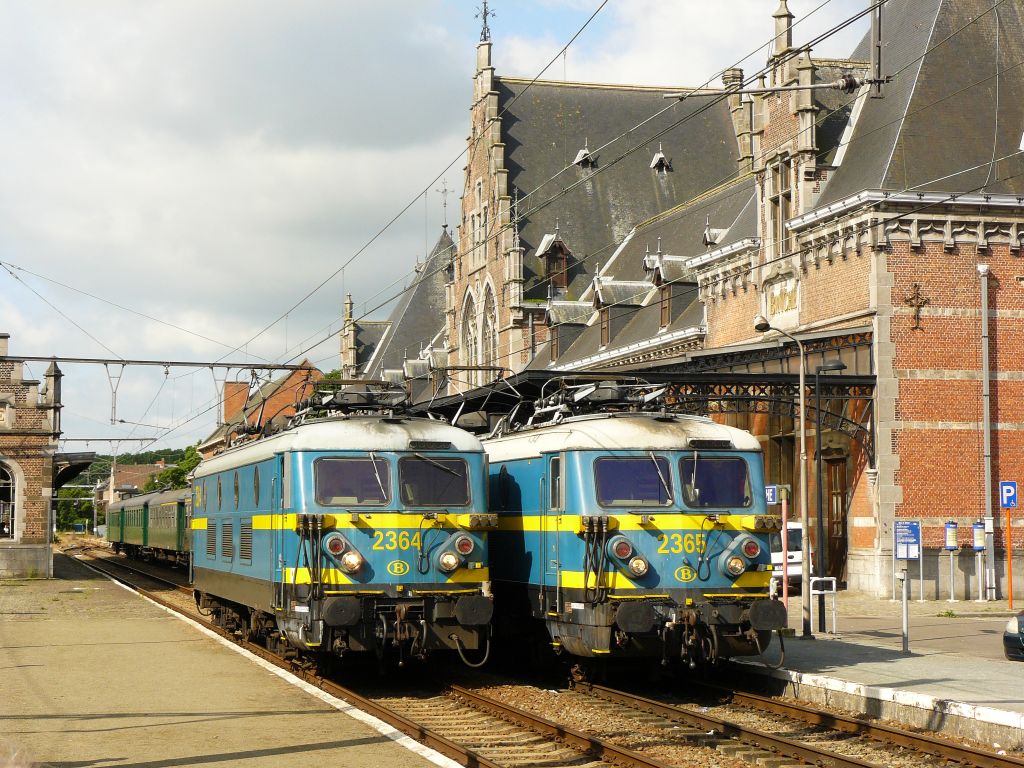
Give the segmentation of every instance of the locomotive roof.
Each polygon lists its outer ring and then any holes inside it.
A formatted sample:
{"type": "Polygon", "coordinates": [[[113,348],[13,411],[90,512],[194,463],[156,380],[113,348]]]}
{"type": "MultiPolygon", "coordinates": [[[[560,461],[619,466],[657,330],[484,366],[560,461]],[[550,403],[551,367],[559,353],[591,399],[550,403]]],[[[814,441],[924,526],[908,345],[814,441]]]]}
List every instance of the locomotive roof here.
{"type": "Polygon", "coordinates": [[[108,509],[115,510],[121,509],[127,507],[135,507],[144,504],[150,504],[175,503],[188,499],[191,494],[190,490],[186,489],[176,489],[174,490],[153,492],[132,496],[113,503],[109,505],[108,509]]]}
{"type": "Polygon", "coordinates": [[[761,451],[760,443],[749,432],[716,423],[707,418],[680,414],[619,413],[615,414],[594,414],[569,418],[557,424],[534,427],[501,437],[483,441],[490,461],[503,461],[563,450],[686,450],[690,439],[713,440],[729,440],[736,450],[761,451]]]}
{"type": "Polygon", "coordinates": [[[409,446],[411,441],[449,442],[453,451],[482,452],[482,446],[478,438],[467,432],[443,422],[424,418],[368,416],[357,415],[351,417],[308,422],[264,438],[239,445],[201,463],[195,471],[195,477],[202,477],[237,466],[265,460],[276,454],[293,451],[316,451],[333,450],[356,451],[397,451],[418,450],[409,446]]]}

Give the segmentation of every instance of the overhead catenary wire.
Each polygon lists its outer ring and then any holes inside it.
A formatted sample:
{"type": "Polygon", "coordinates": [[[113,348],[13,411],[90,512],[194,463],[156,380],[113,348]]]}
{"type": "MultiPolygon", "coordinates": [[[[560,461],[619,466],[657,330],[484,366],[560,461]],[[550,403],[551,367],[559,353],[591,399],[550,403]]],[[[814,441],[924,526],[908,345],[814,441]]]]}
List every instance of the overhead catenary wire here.
{"type": "MultiPolygon", "coordinates": [[[[278,318],[264,327],[240,346],[232,350],[233,352],[254,341],[304,303],[339,274],[364,252],[397,221],[436,183],[472,148],[466,147],[444,167],[442,171],[435,176],[390,219],[379,229],[336,270],[322,280],[296,302],[278,318]]],[[[607,4],[609,0],[602,0],[599,6],[584,23],[563,48],[562,52],[573,44],[607,4]]],[[[558,53],[541,71],[530,84],[536,82],[558,58],[558,53]]],[[[474,144],[482,140],[483,134],[474,141],[474,144]]],[[[493,119],[500,119],[500,115],[493,119]]]]}
{"type": "MultiPolygon", "coordinates": [[[[973,166],[962,168],[949,174],[920,182],[897,192],[905,192],[912,191],[920,187],[932,185],[956,176],[983,168],[988,161],[973,166]]],[[[896,221],[925,209],[951,201],[965,194],[970,194],[984,189],[990,182],[986,183],[967,192],[949,193],[948,201],[930,202],[918,208],[896,217],[892,217],[886,221],[896,221]]],[[[758,268],[801,255],[806,252],[806,248],[767,259],[754,265],[758,268]]],[[[647,287],[643,292],[631,296],[618,302],[614,302],[608,306],[620,306],[637,298],[645,296],[651,291],[647,287]]],[[[499,356],[498,361],[520,353],[527,349],[527,344],[517,349],[511,349],[507,355],[499,356]]],[[[1022,153],[1018,150],[1002,157],[994,158],[996,163],[1022,153]]],[[[774,240],[762,241],[762,246],[776,246],[780,242],[774,240]]],[[[630,314],[644,310],[647,304],[633,308],[631,304],[630,314]]],[[[1024,175],[1022,172],[996,181],[1004,181],[1024,175]]],[[[556,327],[565,323],[556,323],[551,326],[556,327]]],[[[713,280],[710,284],[717,284],[718,280],[713,280]]],[[[660,221],[659,226],[668,222],[660,221]]],[[[1020,66],[1023,61],[1013,66],[1020,66]]],[[[692,212],[688,208],[687,213],[692,212]]],[[[747,271],[756,267],[751,267],[747,271]]]]}
{"type": "MultiPolygon", "coordinates": [[[[994,10],[1006,0],[997,0],[997,2],[989,9],[980,15],[969,20],[937,42],[931,45],[920,55],[910,60],[902,67],[894,73],[894,77],[900,75],[916,63],[926,57],[930,53],[950,40],[955,36],[971,25],[976,23],[987,14],[994,10]]],[[[391,297],[386,301],[382,302],[364,313],[360,319],[381,308],[397,298],[405,292],[404,290],[391,297]]],[[[820,118],[817,122],[821,121],[852,104],[861,95],[859,95],[820,118]]],[[[933,103],[938,103],[959,93],[978,84],[973,84],[957,91],[956,93],[945,96],[933,103]]],[[[554,195],[547,201],[543,204],[549,204],[566,192],[568,190],[564,190],[554,195]]],[[[705,190],[705,193],[698,193],[697,198],[708,192],[721,185],[722,181],[717,184],[705,190]]],[[[311,347],[309,347],[304,351],[306,352],[327,341],[330,337],[323,339],[311,347]]],[[[599,253],[592,253],[580,260],[581,262],[595,257],[599,253]]],[[[851,137],[851,141],[845,143],[852,143],[853,141],[862,140],[866,136],[858,136],[856,137],[851,137]]],[[[615,242],[610,243],[601,250],[606,250],[614,247],[618,244],[615,242]]],[[[904,119],[907,115],[901,115],[898,119],[886,124],[889,125],[904,119]]],[[[869,133],[873,133],[886,126],[878,126],[869,133]]],[[[529,213],[533,213],[542,206],[537,206],[529,211],[529,213]]],[[[737,174],[731,174],[723,181],[728,181],[729,178],[734,178],[737,174]]],[[[548,280],[540,280],[537,285],[542,285],[548,280]]],[[[809,46],[807,45],[795,50],[799,51],[803,50],[809,46]]],[[[500,233],[503,230],[499,230],[491,235],[492,237],[500,233]]],[[[439,267],[433,274],[445,267],[439,267]]],[[[980,83],[991,78],[986,78],[978,82],[980,83]]],[[[927,105],[921,108],[922,110],[931,105],[927,105]]],[[[504,225],[505,228],[512,225],[504,225]]],[[[1020,66],[1018,64],[1013,66],[1020,66]]],[[[837,25],[838,28],[841,25],[837,25]]]]}
{"type": "MultiPolygon", "coordinates": [[[[329,340],[330,339],[325,339],[325,341],[329,340]]],[[[322,343],[324,342],[320,342],[318,343],[322,343]]]]}
{"type": "MultiPolygon", "coordinates": [[[[703,105],[695,111],[684,116],[664,130],[645,140],[603,166],[593,171],[591,175],[574,183],[562,189],[524,213],[520,214],[517,218],[524,218],[543,209],[574,189],[581,183],[597,174],[606,170],[629,155],[648,145],[668,131],[696,117],[729,97],[730,93],[716,93],[710,102],[703,105]]],[[[788,52],[780,61],[787,61],[799,55],[810,46],[818,43],[837,33],[868,13],[875,8],[887,2],[887,0],[879,0],[867,9],[851,16],[818,36],[812,42],[788,52]]],[[[616,138],[602,146],[602,148],[618,140],[648,123],[652,119],[674,107],[675,103],[659,109],[655,114],[645,119],[636,125],[626,130],[616,138]]],[[[363,312],[356,321],[361,320],[399,297],[419,281],[417,280],[411,285],[386,300],[363,312]]],[[[293,360],[329,340],[337,333],[335,332],[307,347],[297,354],[292,356],[293,360]]],[[[486,239],[492,238],[514,226],[518,222],[514,221],[486,235],[486,239]]],[[[529,194],[533,194],[545,185],[573,166],[570,164],[538,186],[529,194]]],[[[753,52],[742,58],[736,63],[741,63],[758,51],[772,44],[774,36],[765,43],[755,48],[753,52]]],[[[771,64],[744,80],[748,83],[770,70],[771,64]]],[[[804,20],[827,4],[832,0],[825,0],[803,19],[804,20]]],[[[699,93],[703,86],[691,89],[691,93],[699,93]]],[[[439,269],[428,274],[435,274],[439,269]]],[[[456,248],[454,244],[449,250],[456,248]]],[[[712,81],[708,80],[705,85],[712,81]]],[[[400,281],[396,280],[392,284],[400,281]]]]}
{"type": "MultiPolygon", "coordinates": [[[[334,272],[323,280],[290,308],[285,314],[266,326],[245,343],[250,343],[268,330],[311,297],[355,260],[381,235],[389,228],[411,207],[415,204],[421,195],[425,193],[435,183],[461,158],[467,153],[473,151],[484,138],[486,131],[482,131],[472,139],[469,146],[464,149],[438,174],[428,184],[424,189],[413,198],[390,220],[334,272]]],[[[607,0],[603,1],[574,35],[529,83],[504,106],[498,115],[488,120],[488,125],[498,121],[540,78],[577,39],[607,4],[607,0]]],[[[882,4],[888,0],[879,0],[868,9],[857,14],[815,40],[819,41],[825,39],[868,13],[873,8],[882,4]]],[[[675,106],[674,103],[661,109],[651,116],[622,134],[628,135],[675,106]]],[[[771,45],[775,38],[773,35],[768,41],[760,45],[736,63],[741,63],[758,52],[771,45]]],[[[825,0],[801,19],[794,26],[812,16],[823,7],[829,4],[832,0],[825,0]]],[[[549,180],[542,183],[542,187],[573,166],[569,165],[549,180]]],[[[720,72],[704,83],[706,85],[719,76],[720,72]]],[[[639,146],[645,146],[658,137],[654,137],[639,146]]],[[[789,58],[800,54],[798,50],[790,53],[789,58]]],[[[692,89],[693,94],[699,92],[703,86],[692,89]]],[[[572,189],[563,190],[563,195],[572,189]]],[[[369,313],[364,312],[362,317],[369,313]]],[[[293,355],[291,360],[298,356],[293,355]]]]}

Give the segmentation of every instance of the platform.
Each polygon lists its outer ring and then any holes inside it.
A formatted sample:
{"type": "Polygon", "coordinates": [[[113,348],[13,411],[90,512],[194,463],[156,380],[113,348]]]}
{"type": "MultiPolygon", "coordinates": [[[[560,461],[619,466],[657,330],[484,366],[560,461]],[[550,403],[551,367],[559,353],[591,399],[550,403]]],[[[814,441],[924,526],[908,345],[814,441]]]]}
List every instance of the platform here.
{"type": "MultiPolygon", "coordinates": [[[[842,592],[838,593],[838,633],[818,634],[817,613],[812,624],[815,638],[803,638],[801,606],[798,594],[790,600],[790,624],[796,636],[786,638],[785,668],[771,673],[777,683],[775,689],[815,703],[824,703],[876,717],[889,718],[1014,749],[1024,746],[1024,663],[1005,660],[1002,648],[1003,627],[1012,613],[1005,601],[986,602],[910,601],[909,655],[902,652],[901,603],[842,592]]],[[[777,659],[778,643],[774,639],[769,659],[777,659]]]]}
{"type": "Polygon", "coordinates": [[[359,765],[410,768],[457,764],[397,733],[387,725],[308,685],[290,683],[291,677],[191,623],[182,620],[59,553],[55,556],[55,579],[0,581],[0,671],[4,713],[0,720],[0,759],[17,752],[17,762],[68,768],[72,766],[152,768],[198,766],[270,768],[299,759],[319,765],[359,765]]]}

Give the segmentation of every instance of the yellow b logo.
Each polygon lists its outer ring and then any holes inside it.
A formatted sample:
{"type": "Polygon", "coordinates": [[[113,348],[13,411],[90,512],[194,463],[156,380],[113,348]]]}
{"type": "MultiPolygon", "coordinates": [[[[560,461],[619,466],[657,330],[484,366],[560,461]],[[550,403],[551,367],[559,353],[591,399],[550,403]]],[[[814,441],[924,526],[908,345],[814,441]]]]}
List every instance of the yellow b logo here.
{"type": "Polygon", "coordinates": [[[388,573],[395,576],[401,576],[405,575],[409,572],[410,568],[406,562],[399,560],[395,560],[388,563],[387,568],[388,573]]]}
{"type": "Polygon", "coordinates": [[[696,577],[696,572],[691,567],[683,565],[675,570],[674,575],[677,581],[682,582],[688,582],[693,581],[696,577]]]}

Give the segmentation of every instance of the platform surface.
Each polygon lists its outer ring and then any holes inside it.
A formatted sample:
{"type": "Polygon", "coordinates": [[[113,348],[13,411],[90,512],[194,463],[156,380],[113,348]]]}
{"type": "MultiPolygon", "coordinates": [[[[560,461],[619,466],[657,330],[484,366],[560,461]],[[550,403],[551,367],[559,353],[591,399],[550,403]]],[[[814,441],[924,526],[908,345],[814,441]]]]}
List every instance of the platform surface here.
{"type": "MultiPolygon", "coordinates": [[[[837,604],[838,633],[818,633],[817,607],[811,626],[814,638],[804,638],[800,595],[790,597],[790,626],[796,634],[786,640],[785,669],[809,675],[819,675],[868,687],[890,689],[931,698],[939,702],[950,701],[1024,715],[1024,663],[1004,659],[1001,639],[1006,622],[1013,614],[1006,601],[981,602],[909,601],[909,654],[902,653],[902,607],[900,602],[840,592],[837,604]]],[[[772,654],[778,652],[777,640],[773,640],[772,654]]],[[[832,616],[828,613],[827,627],[832,628],[832,616]]],[[[1024,607],[1016,600],[1015,609],[1024,607]]]]}
{"type": "Polygon", "coordinates": [[[57,768],[165,768],[191,766],[271,768],[296,760],[316,765],[355,765],[410,768],[433,765],[427,759],[402,747],[382,733],[331,706],[149,602],[58,553],[53,580],[0,581],[0,692],[0,761],[16,752],[18,762],[43,764],[57,768]]]}

